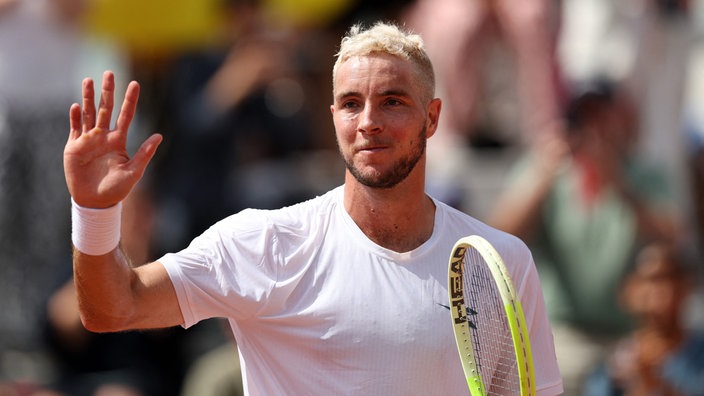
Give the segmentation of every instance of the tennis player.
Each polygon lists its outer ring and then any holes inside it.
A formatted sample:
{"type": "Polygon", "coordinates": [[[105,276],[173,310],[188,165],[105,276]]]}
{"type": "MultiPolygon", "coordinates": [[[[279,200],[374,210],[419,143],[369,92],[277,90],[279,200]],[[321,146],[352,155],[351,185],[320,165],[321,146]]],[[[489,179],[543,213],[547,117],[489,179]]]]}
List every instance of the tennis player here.
{"type": "Polygon", "coordinates": [[[563,390],[540,284],[530,252],[522,242],[428,196],[425,191],[426,142],[437,130],[442,101],[434,97],[434,73],[420,37],[382,22],[366,30],[356,26],[342,40],[333,73],[333,102],[331,108],[339,149],[346,166],[344,184],[319,197],[279,210],[245,210],[219,221],[179,252],[168,254],[149,264],[131,263],[119,246],[121,203],[141,177],[162,139],[158,133],[148,138],[131,159],[126,151],[127,132],[137,105],[139,84],[130,82],[114,129],[109,125],[113,110],[114,76],[109,72],[104,73],[100,104],[95,109],[93,81],[84,80],[82,105],[74,104],[70,110],[70,135],[64,151],[65,175],[72,198],[74,270],[83,323],[89,330],[103,332],[191,325],[211,317],[227,317],[237,340],[247,395],[467,395],[468,388],[457,353],[447,306],[447,259],[454,242],[464,235],[479,234],[492,243],[503,257],[516,284],[526,314],[534,355],[538,395],[557,395],[563,390]]]}

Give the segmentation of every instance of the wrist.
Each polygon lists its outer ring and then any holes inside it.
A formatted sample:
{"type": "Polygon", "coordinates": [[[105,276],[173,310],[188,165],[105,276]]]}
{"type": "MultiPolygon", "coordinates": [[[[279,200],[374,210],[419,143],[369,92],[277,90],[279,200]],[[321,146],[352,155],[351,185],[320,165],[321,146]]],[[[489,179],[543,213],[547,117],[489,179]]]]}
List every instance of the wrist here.
{"type": "Polygon", "coordinates": [[[77,250],[85,254],[97,256],[109,253],[118,246],[120,239],[122,204],[121,202],[111,207],[103,209],[86,208],[79,205],[71,198],[72,207],[71,211],[72,225],[72,243],[77,250]]]}

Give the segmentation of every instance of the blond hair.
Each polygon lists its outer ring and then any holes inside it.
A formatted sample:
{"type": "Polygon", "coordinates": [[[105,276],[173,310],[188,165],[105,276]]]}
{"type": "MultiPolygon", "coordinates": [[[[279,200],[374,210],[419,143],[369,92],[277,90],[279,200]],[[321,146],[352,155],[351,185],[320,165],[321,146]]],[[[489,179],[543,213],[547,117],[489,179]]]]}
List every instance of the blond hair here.
{"type": "Polygon", "coordinates": [[[399,57],[413,63],[418,71],[418,75],[427,92],[428,99],[432,99],[435,91],[435,77],[431,61],[426,52],[422,38],[418,35],[405,31],[393,24],[378,22],[369,29],[365,29],[359,24],[352,26],[347,34],[342,38],[339,51],[336,55],[337,58],[333,68],[333,83],[339,66],[351,57],[370,55],[376,53],[383,53],[399,57]]]}

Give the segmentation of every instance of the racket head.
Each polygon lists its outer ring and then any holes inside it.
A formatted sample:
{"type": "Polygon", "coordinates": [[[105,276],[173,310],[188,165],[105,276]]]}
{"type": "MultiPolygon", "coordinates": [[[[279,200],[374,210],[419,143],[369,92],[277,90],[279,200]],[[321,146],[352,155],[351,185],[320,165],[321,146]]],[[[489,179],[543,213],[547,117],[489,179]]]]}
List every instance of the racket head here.
{"type": "Polygon", "coordinates": [[[461,239],[454,245],[450,256],[448,274],[448,290],[452,323],[458,350],[470,392],[473,396],[496,395],[535,395],[533,363],[525,317],[513,283],[501,257],[489,242],[476,234],[461,239]]]}

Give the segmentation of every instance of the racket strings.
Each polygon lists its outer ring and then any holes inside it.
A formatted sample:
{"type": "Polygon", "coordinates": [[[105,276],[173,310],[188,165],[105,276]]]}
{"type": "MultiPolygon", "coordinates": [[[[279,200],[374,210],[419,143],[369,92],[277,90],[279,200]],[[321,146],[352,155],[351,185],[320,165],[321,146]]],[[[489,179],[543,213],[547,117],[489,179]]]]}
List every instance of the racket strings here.
{"type": "Polygon", "coordinates": [[[520,395],[520,381],[517,368],[513,341],[506,313],[497,284],[494,281],[490,270],[480,253],[476,249],[469,247],[465,253],[464,284],[465,300],[467,304],[467,315],[478,368],[481,374],[487,395],[520,395]]]}

